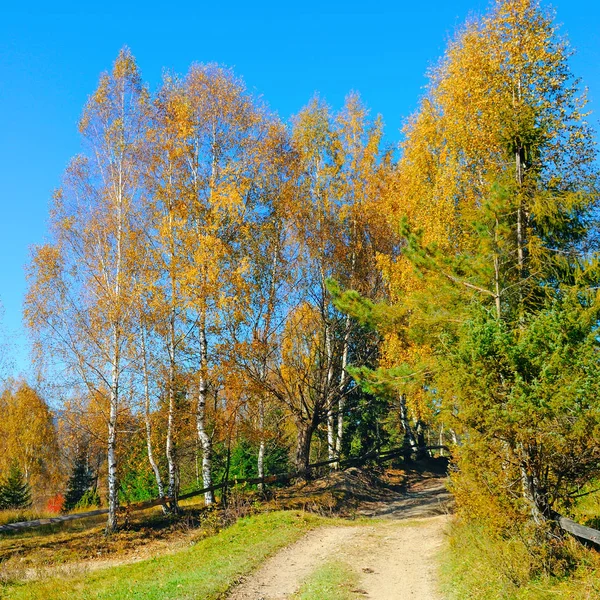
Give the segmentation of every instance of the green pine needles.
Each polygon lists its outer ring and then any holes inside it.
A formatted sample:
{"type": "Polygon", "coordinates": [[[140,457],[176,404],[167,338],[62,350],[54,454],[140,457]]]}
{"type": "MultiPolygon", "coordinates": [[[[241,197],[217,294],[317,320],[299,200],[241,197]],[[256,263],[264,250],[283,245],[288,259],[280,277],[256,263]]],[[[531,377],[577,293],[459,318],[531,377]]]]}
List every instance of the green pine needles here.
{"type": "Polygon", "coordinates": [[[26,480],[24,475],[16,461],[12,461],[7,477],[0,484],[0,509],[19,509],[31,506],[31,493],[29,485],[26,480]]]}

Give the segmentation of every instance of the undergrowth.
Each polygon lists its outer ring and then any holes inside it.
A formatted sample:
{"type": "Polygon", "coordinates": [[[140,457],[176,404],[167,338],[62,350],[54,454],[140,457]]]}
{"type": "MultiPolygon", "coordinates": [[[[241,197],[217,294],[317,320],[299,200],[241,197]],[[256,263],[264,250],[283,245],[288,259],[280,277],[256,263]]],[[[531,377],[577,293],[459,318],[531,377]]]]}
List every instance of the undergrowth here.
{"type": "Polygon", "coordinates": [[[0,511],[0,526],[12,523],[56,517],[56,513],[31,509],[6,509],[0,511]]]}
{"type": "Polygon", "coordinates": [[[600,598],[600,553],[584,547],[571,537],[561,541],[536,538],[533,532],[516,530],[502,535],[493,533],[484,525],[457,519],[451,527],[449,534],[449,547],[442,557],[442,578],[447,600],[591,600],[600,598]]]}

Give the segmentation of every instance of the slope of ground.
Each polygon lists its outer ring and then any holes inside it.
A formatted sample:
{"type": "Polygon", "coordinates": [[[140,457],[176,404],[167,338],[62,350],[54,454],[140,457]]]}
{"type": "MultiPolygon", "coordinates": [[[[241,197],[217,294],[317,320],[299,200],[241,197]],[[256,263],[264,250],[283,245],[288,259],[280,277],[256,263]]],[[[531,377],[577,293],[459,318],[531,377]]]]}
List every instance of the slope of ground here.
{"type": "Polygon", "coordinates": [[[132,521],[128,529],[109,539],[103,539],[100,524],[86,528],[11,535],[0,540],[0,598],[70,598],[150,599],[219,598],[246,574],[265,564],[233,592],[241,598],[293,597],[306,584],[308,589],[322,567],[340,577],[346,572],[343,591],[337,583],[332,596],[321,587],[315,596],[302,592],[301,599],[335,600],[360,597],[383,598],[404,598],[395,594],[399,585],[414,598],[434,599],[432,558],[442,539],[443,516],[433,517],[417,522],[405,520],[445,513],[448,506],[448,494],[444,491],[442,475],[426,465],[410,471],[394,470],[386,471],[351,469],[278,491],[271,501],[271,509],[296,507],[307,510],[269,513],[244,520],[214,536],[215,531],[256,507],[255,498],[242,493],[233,493],[228,511],[191,511],[188,522],[170,522],[157,513],[148,520],[132,521]],[[333,516],[341,515],[348,518],[323,519],[309,515],[311,511],[333,516]],[[281,551],[308,531],[308,536],[281,551]]]}
{"type": "MultiPolygon", "coordinates": [[[[310,482],[303,487],[303,494],[297,496],[309,504],[327,497],[327,493],[339,501],[341,491],[346,507],[351,506],[354,516],[375,517],[367,520],[363,518],[356,524],[343,527],[326,527],[310,532],[303,539],[272,557],[256,572],[247,577],[228,596],[228,600],[276,600],[292,597],[319,568],[333,561],[341,568],[353,572],[357,583],[349,589],[346,598],[370,598],[377,600],[439,600],[435,558],[443,543],[443,531],[451,505],[451,498],[445,487],[442,474],[421,468],[409,471],[390,470],[381,477],[355,469],[333,474],[317,482],[310,482]]],[[[328,600],[322,594],[319,600],[328,600]]],[[[332,593],[331,597],[340,597],[332,593]]]]}

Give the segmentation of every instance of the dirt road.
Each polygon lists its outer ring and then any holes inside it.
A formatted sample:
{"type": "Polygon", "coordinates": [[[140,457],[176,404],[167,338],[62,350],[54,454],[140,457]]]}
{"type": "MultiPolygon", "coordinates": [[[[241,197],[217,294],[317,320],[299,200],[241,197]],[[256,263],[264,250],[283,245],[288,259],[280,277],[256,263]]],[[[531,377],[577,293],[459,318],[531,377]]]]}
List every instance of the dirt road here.
{"type": "Polygon", "coordinates": [[[315,530],[296,543],[271,558],[255,573],[246,578],[229,596],[229,600],[275,600],[290,598],[316,569],[329,561],[341,562],[352,568],[360,578],[355,590],[358,597],[380,600],[443,600],[437,591],[436,556],[443,543],[443,534],[450,498],[441,479],[418,481],[403,492],[384,501],[367,499],[359,505],[358,515],[376,517],[371,523],[354,525],[348,524],[315,530]]]}

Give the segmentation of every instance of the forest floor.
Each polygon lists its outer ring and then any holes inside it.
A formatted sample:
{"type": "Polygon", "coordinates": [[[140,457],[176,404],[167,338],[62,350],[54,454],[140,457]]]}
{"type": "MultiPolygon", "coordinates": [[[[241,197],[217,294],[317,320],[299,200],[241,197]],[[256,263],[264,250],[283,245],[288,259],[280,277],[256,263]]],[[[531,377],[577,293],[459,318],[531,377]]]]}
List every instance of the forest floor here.
{"type": "Polygon", "coordinates": [[[306,499],[333,491],[342,492],[346,510],[361,518],[356,525],[321,527],[306,534],[302,539],[268,559],[257,571],[243,579],[227,598],[231,600],[271,600],[287,598],[320,598],[328,590],[327,598],[371,598],[375,600],[437,600],[441,598],[438,590],[436,558],[443,544],[445,527],[452,504],[451,496],[445,486],[445,478],[433,462],[410,471],[388,470],[380,477],[354,468],[307,484],[302,495],[298,489],[285,492],[293,497],[306,499]],[[302,592],[311,588],[311,582],[328,564],[343,575],[338,582],[311,594],[302,592]],[[345,593],[335,593],[330,587],[345,588],[345,593]]]}

